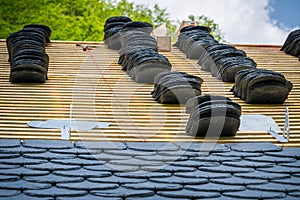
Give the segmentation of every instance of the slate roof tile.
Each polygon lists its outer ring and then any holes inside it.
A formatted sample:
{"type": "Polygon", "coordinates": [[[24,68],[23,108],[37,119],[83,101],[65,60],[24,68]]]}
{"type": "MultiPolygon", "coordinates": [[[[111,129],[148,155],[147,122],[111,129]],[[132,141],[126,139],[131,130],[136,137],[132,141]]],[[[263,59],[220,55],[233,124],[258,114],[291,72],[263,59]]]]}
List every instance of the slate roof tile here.
{"type": "Polygon", "coordinates": [[[58,197],[57,200],[122,200],[122,198],[109,198],[109,199],[106,197],[102,197],[96,196],[89,194],[89,195],[78,197],[58,197]]]}
{"type": "Polygon", "coordinates": [[[300,168],[293,167],[277,166],[279,165],[275,166],[271,168],[261,168],[256,170],[266,172],[273,173],[282,173],[289,174],[300,173],[300,168]]]}
{"type": "Polygon", "coordinates": [[[60,154],[47,151],[48,152],[40,153],[33,153],[35,154],[30,153],[26,153],[22,156],[26,158],[37,159],[45,159],[49,160],[54,159],[69,159],[76,158],[76,156],[75,155],[67,154],[60,154]]]}
{"type": "MultiPolygon", "coordinates": [[[[171,198],[157,195],[153,195],[155,196],[147,197],[143,197],[143,200],[175,200],[175,198],[171,198]]],[[[141,198],[137,197],[128,197],[130,198],[126,198],[126,200],[138,200],[141,198]]],[[[180,200],[189,200],[191,199],[185,198],[180,198],[180,200]]]]}
{"type": "Polygon", "coordinates": [[[214,172],[223,173],[247,173],[252,172],[255,170],[252,168],[238,167],[234,167],[222,165],[215,167],[200,167],[199,169],[202,171],[214,172]]]}
{"type": "Polygon", "coordinates": [[[50,149],[49,151],[53,153],[68,154],[76,154],[74,155],[87,154],[96,153],[100,151],[87,149],[77,148],[72,148],[70,149],[50,149]]]}
{"type": "Polygon", "coordinates": [[[197,167],[195,168],[202,167],[217,167],[221,164],[218,162],[204,162],[193,160],[188,160],[186,161],[181,161],[170,163],[170,165],[185,167],[197,167]]]}
{"type": "Polygon", "coordinates": [[[259,157],[264,155],[263,153],[253,152],[247,152],[233,151],[229,151],[229,152],[213,153],[211,155],[226,157],[233,157],[231,158],[237,157],[241,158],[252,157],[259,157]]]}
{"type": "Polygon", "coordinates": [[[240,167],[253,168],[262,168],[271,167],[275,166],[275,164],[266,162],[267,163],[262,162],[258,162],[243,160],[244,161],[234,162],[223,162],[222,164],[226,166],[240,167]]]}
{"type": "Polygon", "coordinates": [[[210,156],[203,156],[193,157],[189,160],[193,160],[203,162],[228,162],[232,161],[233,162],[239,161],[242,159],[238,157],[227,157],[212,155],[208,155],[210,156]]]}
{"type": "Polygon", "coordinates": [[[295,168],[293,167],[298,168],[300,168],[300,159],[295,162],[291,163],[281,163],[277,164],[280,166],[291,167],[295,168]]]}
{"type": "Polygon", "coordinates": [[[60,183],[66,183],[79,182],[84,180],[84,178],[82,177],[65,177],[52,174],[48,174],[50,175],[38,176],[26,176],[25,175],[24,180],[31,182],[44,183],[53,183],[51,184],[60,183]]]}
{"type": "Polygon", "coordinates": [[[282,192],[268,192],[253,190],[244,190],[246,191],[232,192],[226,192],[222,194],[225,196],[241,199],[278,199],[286,197],[286,194],[282,192]]]}
{"type": "Polygon", "coordinates": [[[276,152],[265,152],[265,155],[273,156],[284,157],[289,157],[293,158],[300,159],[300,148],[286,148],[282,149],[282,151],[276,152]]]}
{"type": "Polygon", "coordinates": [[[104,183],[100,184],[95,182],[86,181],[86,180],[81,182],[67,183],[60,183],[56,185],[59,188],[71,189],[78,190],[99,190],[114,189],[119,187],[119,185],[118,184],[104,183]]]}
{"type": "Polygon", "coordinates": [[[147,182],[143,183],[139,183],[129,184],[124,184],[123,187],[136,190],[145,189],[145,190],[162,191],[175,190],[179,190],[183,188],[184,187],[180,184],[176,184],[162,183],[147,182]]]}
{"type": "Polygon", "coordinates": [[[147,182],[147,179],[135,178],[128,178],[118,177],[113,175],[113,176],[101,178],[89,178],[86,180],[92,181],[90,182],[105,183],[113,183],[118,184],[135,183],[140,183],[147,182]]]}
{"type": "Polygon", "coordinates": [[[49,171],[34,170],[28,169],[24,167],[19,167],[21,168],[8,169],[0,170],[0,174],[3,175],[10,175],[27,176],[36,176],[45,175],[49,174],[49,171]]]}
{"type": "Polygon", "coordinates": [[[17,139],[1,139],[0,142],[0,148],[6,148],[17,147],[21,146],[21,140],[17,139]]]}
{"type": "Polygon", "coordinates": [[[15,158],[20,157],[20,154],[14,153],[0,153],[0,159],[15,158]]]}
{"type": "Polygon", "coordinates": [[[184,188],[188,190],[199,191],[216,192],[227,192],[242,191],[246,190],[246,187],[242,186],[230,185],[219,184],[211,183],[206,183],[208,184],[194,185],[186,185],[184,188]]]}
{"type": "MultiPolygon", "coordinates": [[[[145,151],[139,151],[128,149],[126,149],[122,151],[118,150],[106,150],[103,152],[111,155],[126,156],[134,157],[137,156],[153,156],[157,155],[157,152],[145,151]]],[[[169,152],[164,152],[167,153],[169,152]]]]}
{"type": "Polygon", "coordinates": [[[202,153],[196,152],[183,150],[179,150],[177,151],[161,151],[157,152],[157,155],[166,156],[181,156],[196,157],[200,155],[202,153]]]}
{"type": "Polygon", "coordinates": [[[109,161],[110,164],[117,165],[135,166],[163,166],[165,163],[157,161],[147,161],[134,158],[127,160],[115,160],[109,161]]]}
{"type": "Polygon", "coordinates": [[[118,142],[112,142],[108,141],[104,142],[95,142],[79,141],[81,142],[76,142],[74,143],[75,147],[84,149],[93,150],[122,150],[126,149],[126,147],[124,143],[118,142]]]}
{"type": "Polygon", "coordinates": [[[75,190],[63,189],[55,187],[51,187],[51,188],[39,190],[25,190],[24,193],[30,196],[39,197],[66,197],[64,196],[72,197],[83,196],[88,194],[88,192],[83,190],[75,190]]]}
{"type": "Polygon", "coordinates": [[[233,176],[233,177],[222,179],[211,179],[209,180],[213,183],[227,185],[241,185],[245,186],[250,185],[254,185],[265,184],[269,182],[267,180],[259,179],[251,179],[236,177],[233,176]]]}
{"type": "Polygon", "coordinates": [[[168,172],[172,173],[179,172],[193,172],[197,170],[197,169],[192,167],[188,167],[184,166],[184,167],[169,165],[167,164],[163,166],[143,166],[142,165],[141,170],[147,171],[158,172],[168,172]]]}
{"type": "Polygon", "coordinates": [[[89,170],[82,168],[75,170],[67,170],[69,171],[62,170],[58,170],[53,172],[53,174],[61,176],[76,177],[85,177],[83,178],[93,177],[97,178],[102,177],[107,177],[111,175],[111,172],[105,171],[95,171],[89,170]]]}
{"type": "Polygon", "coordinates": [[[268,172],[254,171],[255,172],[247,173],[238,173],[234,174],[234,176],[243,178],[260,179],[270,180],[279,179],[283,179],[290,178],[291,176],[290,174],[286,173],[272,173],[268,172]]]}
{"type": "Polygon", "coordinates": [[[296,159],[292,158],[275,157],[273,156],[263,156],[261,157],[253,157],[245,158],[245,160],[256,162],[262,162],[277,163],[275,164],[282,163],[291,163],[296,162],[296,159]]]}
{"type": "Polygon", "coordinates": [[[113,165],[109,163],[105,163],[107,164],[100,165],[84,166],[82,167],[85,169],[96,171],[103,171],[120,172],[127,172],[138,171],[140,168],[137,166],[127,166],[117,165],[113,165]]]}
{"type": "Polygon", "coordinates": [[[134,158],[147,161],[162,162],[171,162],[184,161],[188,160],[188,157],[186,156],[166,156],[157,155],[153,156],[137,156],[134,158]]]}
{"type": "Polygon", "coordinates": [[[6,200],[6,197],[14,196],[19,194],[22,193],[18,190],[14,190],[4,189],[0,189],[0,197],[5,197],[6,200]]]}
{"type": "Polygon", "coordinates": [[[174,144],[175,143],[161,142],[149,142],[145,143],[135,142],[129,142],[125,144],[129,149],[141,151],[153,151],[160,152],[171,151],[175,151],[179,150],[179,147],[174,144]]]}
{"type": "Polygon", "coordinates": [[[23,193],[21,194],[19,194],[15,196],[7,197],[6,196],[5,200],[53,200],[53,198],[41,197],[35,197],[26,195],[23,193]]]}
{"type": "Polygon", "coordinates": [[[300,192],[298,191],[296,192],[291,192],[288,194],[292,197],[295,197],[300,198],[300,192]]]}
{"type": "Polygon", "coordinates": [[[185,173],[184,172],[176,173],[174,173],[175,176],[187,178],[205,178],[210,179],[215,178],[213,179],[220,178],[230,178],[232,175],[229,173],[221,173],[207,172],[196,170],[198,171],[185,173]]]}
{"type": "Polygon", "coordinates": [[[33,183],[26,181],[25,182],[22,178],[21,180],[14,181],[0,182],[0,188],[11,189],[23,190],[28,189],[36,190],[50,188],[51,186],[51,184],[39,183],[33,183]]]}
{"type": "Polygon", "coordinates": [[[5,181],[15,181],[20,179],[20,177],[19,176],[11,175],[2,175],[0,176],[0,180],[1,182],[0,183],[5,181]]]}
{"type": "Polygon", "coordinates": [[[93,160],[97,160],[105,162],[113,160],[127,160],[133,158],[129,156],[124,156],[112,155],[104,153],[100,153],[102,154],[91,154],[87,155],[87,154],[80,155],[77,157],[84,159],[93,160]]]}
{"type": "Polygon", "coordinates": [[[0,160],[1,163],[4,164],[22,165],[31,165],[45,163],[47,162],[47,160],[37,159],[33,159],[21,157],[16,157],[18,158],[1,159],[0,160]]]}
{"type": "Polygon", "coordinates": [[[0,163],[0,170],[3,169],[13,169],[21,167],[20,165],[5,164],[4,164],[0,163]]]}
{"type": "Polygon", "coordinates": [[[275,145],[271,143],[264,143],[259,142],[255,143],[238,143],[226,144],[225,146],[229,148],[234,151],[245,152],[259,152],[257,153],[272,152],[281,151],[282,149],[282,148],[275,145]]]}
{"type": "Polygon", "coordinates": [[[271,182],[283,184],[298,185],[300,188],[300,177],[292,177],[288,179],[286,179],[272,180],[271,182]]]}
{"type": "Polygon", "coordinates": [[[145,197],[154,195],[155,193],[151,190],[134,190],[122,187],[118,187],[120,188],[109,190],[94,190],[90,192],[92,194],[96,196],[109,197],[121,197],[125,198],[128,197],[132,197],[137,196],[141,198],[141,197],[145,197]]]}
{"type": "Polygon", "coordinates": [[[17,153],[23,155],[21,154],[30,153],[44,153],[48,150],[40,148],[39,149],[35,148],[30,148],[32,147],[26,148],[28,147],[18,146],[20,147],[4,148],[0,148],[0,152],[3,153],[17,153]]]}
{"type": "Polygon", "coordinates": [[[74,146],[72,142],[71,141],[55,140],[24,140],[23,142],[23,146],[26,147],[36,148],[41,149],[63,149],[74,148],[74,146]]]}
{"type": "Polygon", "coordinates": [[[231,150],[222,144],[216,143],[187,143],[183,142],[181,143],[176,143],[176,145],[177,145],[183,150],[198,152],[198,155],[202,154],[203,152],[218,153],[228,152],[231,150]]]}
{"type": "Polygon", "coordinates": [[[276,183],[266,183],[268,184],[258,185],[251,185],[247,186],[248,189],[255,190],[263,191],[274,192],[293,192],[300,191],[300,189],[299,185],[291,185],[276,183]]]}
{"type": "Polygon", "coordinates": [[[199,198],[207,198],[220,197],[220,193],[218,192],[209,192],[197,191],[187,190],[183,189],[185,190],[173,191],[158,191],[157,194],[162,196],[174,198],[188,198],[192,199],[199,198]]]}
{"type": "Polygon", "coordinates": [[[209,182],[208,179],[204,178],[197,178],[199,179],[192,178],[188,178],[172,176],[173,177],[161,178],[151,178],[150,181],[160,183],[165,183],[176,184],[187,185],[204,184],[209,182]]]}
{"type": "Polygon", "coordinates": [[[155,178],[160,178],[171,177],[172,175],[171,173],[167,172],[157,172],[141,171],[138,171],[134,172],[124,172],[114,173],[114,175],[118,177],[131,178],[140,178],[144,179],[155,178]]]}
{"type": "Polygon", "coordinates": [[[73,159],[54,159],[50,161],[53,163],[67,165],[79,165],[84,166],[104,164],[104,162],[103,161],[95,160],[91,160],[79,158],[75,158],[73,159]]]}
{"type": "Polygon", "coordinates": [[[36,170],[45,170],[49,171],[64,170],[73,170],[80,169],[80,166],[78,165],[65,165],[52,163],[48,162],[49,163],[45,163],[33,165],[25,165],[24,167],[29,169],[36,170]]]}

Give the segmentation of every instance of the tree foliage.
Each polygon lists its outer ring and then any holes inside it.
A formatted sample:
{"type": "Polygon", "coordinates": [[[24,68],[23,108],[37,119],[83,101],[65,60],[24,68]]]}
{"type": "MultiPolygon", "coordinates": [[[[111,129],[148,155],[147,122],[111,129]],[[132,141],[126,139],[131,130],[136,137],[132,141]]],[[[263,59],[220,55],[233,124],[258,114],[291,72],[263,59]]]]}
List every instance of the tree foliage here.
{"type": "Polygon", "coordinates": [[[169,15],[166,9],[163,9],[156,5],[152,8],[147,7],[143,5],[138,5],[125,0],[47,0],[0,0],[0,38],[6,38],[11,33],[22,29],[24,25],[34,23],[48,25],[52,30],[51,40],[64,40],[87,41],[101,41],[103,38],[103,29],[106,19],[113,16],[118,16],[122,15],[127,16],[136,21],[143,21],[151,23],[156,27],[164,23],[166,24],[169,31],[169,33],[175,33],[176,27],[169,18],[169,15]]]}

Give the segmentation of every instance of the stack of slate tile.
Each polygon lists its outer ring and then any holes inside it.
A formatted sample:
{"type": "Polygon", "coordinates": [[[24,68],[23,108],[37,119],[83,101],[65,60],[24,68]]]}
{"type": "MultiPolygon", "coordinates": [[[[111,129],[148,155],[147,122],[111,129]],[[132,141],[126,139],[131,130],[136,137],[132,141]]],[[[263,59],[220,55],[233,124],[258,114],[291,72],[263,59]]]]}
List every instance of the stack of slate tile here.
{"type": "Polygon", "coordinates": [[[7,37],[6,42],[9,55],[10,69],[10,81],[14,83],[24,82],[37,83],[42,83],[46,82],[47,78],[48,69],[49,61],[49,57],[45,51],[45,47],[46,43],[50,42],[51,30],[48,26],[35,24],[30,24],[25,26],[22,30],[11,34],[7,37]]]}
{"type": "Polygon", "coordinates": [[[173,71],[174,72],[163,72],[159,74],[155,77],[154,84],[155,82],[154,89],[151,94],[154,99],[160,103],[165,104],[184,104],[191,98],[196,96],[201,95],[201,89],[202,79],[196,76],[181,72],[177,72],[173,71]]]}
{"type": "Polygon", "coordinates": [[[202,26],[188,26],[181,29],[179,37],[177,43],[174,45],[177,47],[183,52],[187,55],[187,58],[194,59],[199,59],[198,63],[201,67],[201,69],[211,72],[213,76],[218,78],[225,82],[234,82],[234,78],[236,73],[241,70],[251,68],[256,68],[256,63],[252,59],[248,57],[244,51],[236,49],[236,48],[230,45],[219,43],[214,38],[210,33],[210,28],[202,26]]]}
{"type": "Polygon", "coordinates": [[[153,28],[149,23],[143,22],[130,22],[123,26],[122,30],[120,34],[120,40],[122,47],[120,51],[119,63],[124,71],[130,76],[133,81],[140,83],[153,83],[154,77],[158,74],[162,72],[169,71],[172,69],[172,65],[166,57],[158,53],[158,49],[156,40],[150,34],[153,28]]]}
{"type": "Polygon", "coordinates": [[[211,137],[224,137],[235,136],[238,129],[240,125],[241,106],[230,99],[226,97],[222,96],[214,96],[207,95],[203,96],[199,96],[191,98],[187,103],[186,107],[186,111],[190,116],[187,124],[186,131],[188,135],[202,137],[206,136],[211,137]]]}
{"type": "Polygon", "coordinates": [[[297,57],[299,57],[299,62],[300,60],[300,29],[297,30],[293,31],[292,31],[288,36],[284,44],[281,49],[281,51],[283,51],[288,54],[297,57]]]}
{"type": "Polygon", "coordinates": [[[235,79],[235,84],[231,91],[232,91],[235,96],[240,98],[248,103],[257,104],[280,104],[284,103],[293,87],[292,83],[289,81],[280,73],[268,70],[260,69],[248,69],[240,71],[236,74],[235,79]]]}
{"type": "Polygon", "coordinates": [[[205,47],[203,52],[200,57],[198,63],[201,67],[201,69],[207,71],[211,72],[212,76],[216,77],[221,80],[225,82],[234,82],[236,73],[244,69],[256,68],[256,64],[253,59],[249,58],[243,50],[239,50],[234,47],[230,45],[218,43],[219,44],[208,45],[210,46],[205,47]]]}
{"type": "Polygon", "coordinates": [[[108,48],[118,50],[122,47],[121,46],[120,39],[119,39],[122,28],[125,24],[132,21],[130,18],[123,16],[113,16],[115,17],[108,18],[105,23],[104,28],[104,33],[105,31],[104,38],[104,43],[108,45],[108,48]]]}

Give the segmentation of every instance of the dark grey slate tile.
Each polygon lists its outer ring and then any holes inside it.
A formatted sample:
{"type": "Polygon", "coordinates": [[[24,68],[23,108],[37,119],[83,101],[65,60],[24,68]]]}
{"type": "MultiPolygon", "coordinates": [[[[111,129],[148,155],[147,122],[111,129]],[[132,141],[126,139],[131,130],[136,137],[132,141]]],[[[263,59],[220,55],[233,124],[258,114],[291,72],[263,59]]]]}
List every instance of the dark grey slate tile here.
{"type": "Polygon", "coordinates": [[[0,163],[0,170],[3,169],[13,169],[18,168],[21,166],[19,165],[5,164],[0,163]]]}
{"type": "Polygon", "coordinates": [[[167,142],[127,142],[126,145],[128,148],[129,149],[141,151],[154,151],[159,152],[172,151],[176,151],[180,148],[173,143],[167,142]]]}
{"type": "Polygon", "coordinates": [[[287,200],[299,200],[299,197],[286,196],[284,199],[287,200]]]}
{"type": "Polygon", "coordinates": [[[186,160],[188,161],[183,161],[173,162],[169,164],[171,165],[185,167],[196,167],[194,168],[203,167],[216,167],[220,165],[220,163],[218,162],[204,162],[193,160],[186,160]]]}
{"type": "Polygon", "coordinates": [[[177,198],[191,198],[189,199],[201,198],[205,199],[212,198],[216,197],[214,198],[220,197],[220,193],[218,192],[209,192],[199,191],[183,190],[180,190],[176,191],[158,191],[157,194],[166,197],[168,197],[176,199],[177,198]]]}
{"type": "Polygon", "coordinates": [[[0,142],[0,148],[6,148],[17,147],[21,146],[21,140],[17,139],[1,139],[0,142]]]}
{"type": "Polygon", "coordinates": [[[98,178],[101,177],[106,177],[111,176],[111,172],[105,171],[94,171],[81,168],[82,169],[74,170],[67,170],[69,171],[62,170],[58,170],[53,172],[53,174],[61,176],[74,177],[85,177],[83,178],[92,177],[98,178]]]}
{"type": "Polygon", "coordinates": [[[88,181],[100,183],[110,183],[121,184],[138,183],[142,183],[147,181],[147,179],[127,178],[118,177],[114,176],[109,176],[111,177],[99,178],[88,178],[88,181]]]}
{"type": "Polygon", "coordinates": [[[29,165],[45,163],[47,162],[47,160],[37,159],[33,159],[21,157],[16,157],[18,158],[1,159],[0,158],[0,163],[4,164],[21,165],[29,165]]]}
{"type": "Polygon", "coordinates": [[[5,200],[53,200],[53,198],[39,197],[35,197],[26,195],[22,193],[20,194],[15,196],[7,197],[6,196],[5,200]]]}
{"type": "Polygon", "coordinates": [[[82,177],[67,177],[59,176],[52,174],[48,174],[50,175],[38,176],[25,176],[23,179],[30,182],[43,183],[66,183],[79,182],[84,180],[84,178],[82,177]]]}
{"type": "Polygon", "coordinates": [[[205,152],[215,153],[228,152],[231,150],[222,144],[216,143],[186,143],[182,142],[184,143],[176,143],[180,148],[181,150],[188,151],[193,151],[198,153],[198,155],[207,155],[205,152]]]}
{"type": "MultiPolygon", "coordinates": [[[[147,197],[143,197],[143,200],[174,200],[174,198],[164,197],[165,196],[153,195],[155,196],[147,197]]],[[[126,198],[126,200],[140,200],[140,198],[138,197],[129,197],[131,198],[126,198]]],[[[185,198],[177,198],[176,199],[185,200],[189,200],[191,199],[185,198]]]]}
{"type": "Polygon", "coordinates": [[[143,179],[154,178],[160,178],[171,177],[172,175],[171,173],[165,172],[157,172],[141,171],[138,171],[134,172],[124,172],[114,173],[114,175],[118,177],[129,178],[139,178],[143,179]]]}
{"type": "Polygon", "coordinates": [[[200,167],[199,170],[204,171],[212,172],[223,173],[245,173],[252,172],[255,170],[252,168],[248,168],[234,167],[222,165],[215,167],[200,167]]]}
{"type": "Polygon", "coordinates": [[[234,176],[229,178],[223,179],[210,179],[210,182],[218,184],[229,185],[241,185],[245,186],[250,185],[255,185],[264,184],[268,183],[268,180],[260,179],[250,179],[238,177],[234,177],[234,176]]]}
{"type": "Polygon", "coordinates": [[[24,157],[34,159],[49,159],[47,160],[56,159],[71,159],[76,157],[76,155],[67,154],[63,154],[53,153],[48,151],[44,153],[26,153],[22,156],[24,157]]]}
{"type": "Polygon", "coordinates": [[[238,143],[226,144],[227,147],[234,151],[245,152],[259,152],[257,153],[272,152],[281,151],[282,149],[282,148],[275,145],[271,143],[258,142],[256,143],[238,143]]]}
{"type": "Polygon", "coordinates": [[[73,170],[80,169],[80,166],[78,165],[64,165],[52,163],[48,162],[48,163],[39,164],[35,165],[25,165],[24,167],[29,169],[36,170],[45,170],[49,171],[64,170],[73,170]]]}
{"type": "Polygon", "coordinates": [[[27,195],[33,196],[36,197],[66,197],[64,196],[72,197],[83,196],[88,194],[87,191],[81,190],[75,190],[63,189],[55,187],[52,187],[48,189],[38,190],[26,190],[23,192],[27,195]]]}
{"type": "Polygon", "coordinates": [[[271,182],[283,184],[298,185],[300,188],[300,177],[293,177],[286,179],[272,180],[271,182]]]}
{"type": "Polygon", "coordinates": [[[147,166],[143,167],[142,165],[141,170],[155,172],[168,172],[172,173],[179,172],[193,172],[197,170],[196,168],[190,167],[184,167],[169,165],[166,165],[162,166],[147,166]]]}
{"type": "Polygon", "coordinates": [[[276,165],[274,163],[262,162],[258,162],[243,160],[244,161],[236,162],[223,162],[222,164],[226,166],[240,167],[253,168],[261,168],[272,167],[276,165]]]}
{"type": "Polygon", "coordinates": [[[129,156],[122,156],[114,155],[103,153],[100,154],[88,154],[78,155],[79,158],[93,160],[97,160],[105,162],[113,160],[127,160],[133,158],[129,156]]]}
{"type": "Polygon", "coordinates": [[[220,156],[211,155],[207,156],[202,156],[194,157],[189,160],[192,160],[202,162],[232,162],[241,161],[241,158],[237,157],[228,157],[220,156]]]}
{"type": "Polygon", "coordinates": [[[291,192],[290,191],[289,196],[298,198],[299,200],[300,196],[300,192],[298,191],[296,192],[291,192]]]}
{"type": "Polygon", "coordinates": [[[135,166],[126,166],[118,165],[114,165],[107,163],[103,165],[84,166],[82,167],[85,169],[96,171],[102,171],[119,172],[127,172],[138,171],[139,169],[139,167],[135,166]]]}
{"type": "Polygon", "coordinates": [[[114,189],[119,187],[119,185],[118,184],[104,183],[100,184],[95,182],[86,181],[86,180],[81,182],[67,183],[62,183],[55,185],[59,188],[71,189],[78,190],[99,190],[114,189]]]}
{"type": "Polygon", "coordinates": [[[29,148],[21,146],[17,147],[9,148],[0,148],[0,152],[3,153],[15,153],[23,155],[23,154],[28,153],[43,153],[47,151],[46,149],[43,149],[29,148]]]}
{"type": "Polygon", "coordinates": [[[150,181],[160,183],[165,183],[176,184],[187,185],[204,184],[209,182],[208,179],[204,178],[197,178],[199,179],[191,178],[186,178],[182,177],[172,176],[173,177],[163,178],[151,178],[150,181]]]}
{"type": "Polygon", "coordinates": [[[20,192],[19,190],[12,190],[4,189],[0,189],[0,198],[3,197],[5,197],[6,200],[6,197],[15,196],[21,193],[20,192]]]}
{"type": "Polygon", "coordinates": [[[50,173],[47,171],[33,170],[22,167],[19,168],[11,169],[6,169],[0,170],[0,174],[3,175],[9,175],[26,176],[37,176],[46,175],[50,173]]]}
{"type": "Polygon", "coordinates": [[[270,168],[263,168],[257,169],[257,170],[265,172],[274,173],[283,173],[288,174],[288,173],[292,174],[296,173],[300,173],[300,168],[289,167],[279,166],[277,164],[277,166],[270,168]]]}
{"type": "Polygon", "coordinates": [[[255,172],[247,173],[238,173],[233,176],[244,178],[257,179],[273,180],[278,179],[284,179],[292,177],[288,174],[280,173],[273,173],[257,171],[253,171],[255,172]]]}
{"type": "MultiPolygon", "coordinates": [[[[240,198],[234,198],[222,196],[221,196],[217,198],[211,198],[208,200],[240,200],[240,198]]],[[[243,200],[253,200],[253,198],[243,198],[243,200]]],[[[194,199],[197,200],[203,200],[201,199],[194,199]]]]}
{"type": "Polygon", "coordinates": [[[286,184],[272,183],[267,183],[269,184],[257,185],[250,185],[246,187],[251,190],[255,190],[271,192],[291,192],[300,191],[300,189],[299,185],[290,185],[286,184]]]}
{"type": "Polygon", "coordinates": [[[232,192],[228,192],[223,193],[224,196],[233,197],[231,198],[246,199],[244,198],[253,199],[277,199],[286,197],[285,193],[281,192],[268,192],[252,190],[244,190],[246,191],[232,192]]]}
{"type": "Polygon", "coordinates": [[[59,197],[55,200],[122,200],[122,198],[112,198],[102,197],[91,195],[90,194],[85,196],[79,197],[59,197]]]}
{"type": "Polygon", "coordinates": [[[200,152],[189,151],[183,150],[179,150],[177,151],[161,151],[157,152],[157,155],[166,156],[183,156],[192,157],[196,157],[203,154],[200,153],[202,152],[198,153],[200,152]]]}
{"type": "Polygon", "coordinates": [[[126,149],[126,147],[124,143],[118,142],[109,142],[111,141],[103,142],[93,142],[81,141],[79,142],[75,142],[75,147],[84,149],[95,150],[122,150],[126,149]]]}
{"type": "Polygon", "coordinates": [[[246,152],[234,151],[230,151],[228,152],[216,153],[212,153],[212,155],[226,157],[238,157],[242,158],[251,157],[259,157],[264,155],[263,153],[253,152],[246,152]]]}
{"type": "Polygon", "coordinates": [[[296,159],[292,158],[277,157],[271,156],[263,156],[261,157],[249,157],[244,159],[246,160],[256,162],[262,162],[277,163],[275,164],[282,163],[291,163],[296,162],[296,159]]]}
{"type": "Polygon", "coordinates": [[[293,176],[296,177],[300,177],[300,173],[294,173],[293,176]]]}
{"type": "Polygon", "coordinates": [[[284,157],[289,157],[293,158],[300,159],[300,148],[283,148],[285,149],[281,149],[283,150],[279,152],[266,152],[265,155],[273,156],[284,157]]]}
{"type": "Polygon", "coordinates": [[[20,154],[16,153],[0,153],[0,159],[4,159],[15,158],[20,157],[20,154]]]}
{"type": "Polygon", "coordinates": [[[289,163],[280,163],[277,165],[281,166],[290,167],[300,168],[300,160],[295,161],[297,162],[289,163]]]}
{"type": "Polygon", "coordinates": [[[73,159],[54,159],[50,161],[53,163],[67,165],[79,165],[83,166],[96,165],[100,165],[105,163],[103,161],[95,160],[91,160],[79,158],[75,158],[73,159]]]}
{"type": "Polygon", "coordinates": [[[11,189],[22,190],[29,189],[36,190],[50,188],[51,186],[51,184],[39,183],[34,183],[22,180],[21,178],[20,180],[14,181],[4,182],[0,182],[0,188],[11,189]]]}
{"type": "Polygon", "coordinates": [[[184,161],[188,160],[188,157],[184,156],[166,156],[157,155],[153,156],[137,156],[134,158],[147,161],[167,162],[171,162],[184,161]]]}
{"type": "Polygon", "coordinates": [[[15,181],[20,179],[20,177],[19,176],[11,175],[1,175],[0,178],[0,183],[6,181],[15,181]]]}
{"type": "Polygon", "coordinates": [[[105,150],[104,153],[111,154],[111,155],[124,156],[128,156],[132,157],[139,156],[154,156],[158,154],[155,152],[138,151],[136,150],[127,149],[125,150],[121,150],[123,151],[117,150],[105,150]]]}
{"type": "Polygon", "coordinates": [[[26,147],[36,148],[41,149],[67,149],[74,148],[74,146],[72,142],[71,141],[55,140],[24,140],[23,142],[23,146],[26,147]]]}
{"type": "MultiPolygon", "coordinates": [[[[99,151],[95,150],[84,149],[78,148],[72,148],[70,149],[50,149],[49,151],[53,153],[66,154],[72,154],[77,155],[86,154],[99,153],[99,151]]],[[[101,150],[100,153],[102,152],[101,150]]]]}
{"type": "Polygon", "coordinates": [[[227,192],[242,191],[246,190],[246,187],[237,185],[228,185],[220,184],[210,183],[206,183],[208,184],[194,185],[186,185],[184,188],[187,190],[199,191],[214,192],[227,192]]]}
{"type": "Polygon", "coordinates": [[[118,187],[120,188],[109,190],[94,190],[90,192],[92,194],[97,196],[108,197],[121,197],[125,198],[130,197],[138,197],[142,199],[142,197],[153,196],[155,193],[153,191],[149,190],[134,190],[122,187],[118,187]]]}
{"type": "Polygon", "coordinates": [[[182,177],[187,178],[205,178],[210,179],[215,178],[213,179],[219,178],[223,179],[224,178],[230,178],[231,176],[231,174],[229,173],[221,173],[207,172],[196,170],[198,171],[185,173],[180,172],[182,173],[174,173],[174,176],[182,177]]]}
{"type": "Polygon", "coordinates": [[[178,184],[159,183],[150,182],[144,182],[146,183],[142,183],[126,184],[122,186],[129,189],[139,190],[142,189],[157,191],[161,191],[176,190],[180,190],[184,187],[182,185],[178,184]]]}
{"type": "Polygon", "coordinates": [[[125,160],[115,160],[109,161],[110,164],[117,165],[121,165],[125,166],[123,165],[130,166],[163,166],[164,164],[163,162],[153,161],[144,161],[139,159],[131,158],[133,159],[125,160]]]}

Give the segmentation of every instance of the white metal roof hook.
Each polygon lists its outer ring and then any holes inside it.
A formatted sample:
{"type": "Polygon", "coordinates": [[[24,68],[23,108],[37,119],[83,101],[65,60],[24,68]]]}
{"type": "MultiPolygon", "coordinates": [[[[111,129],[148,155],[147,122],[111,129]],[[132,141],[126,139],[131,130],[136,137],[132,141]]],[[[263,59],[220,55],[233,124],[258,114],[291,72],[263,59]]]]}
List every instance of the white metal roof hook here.
{"type": "Polygon", "coordinates": [[[285,118],[284,128],[283,131],[283,135],[281,136],[273,130],[270,127],[269,134],[270,134],[280,142],[283,143],[288,143],[289,141],[290,130],[289,115],[289,111],[288,107],[286,107],[285,118]]]}

